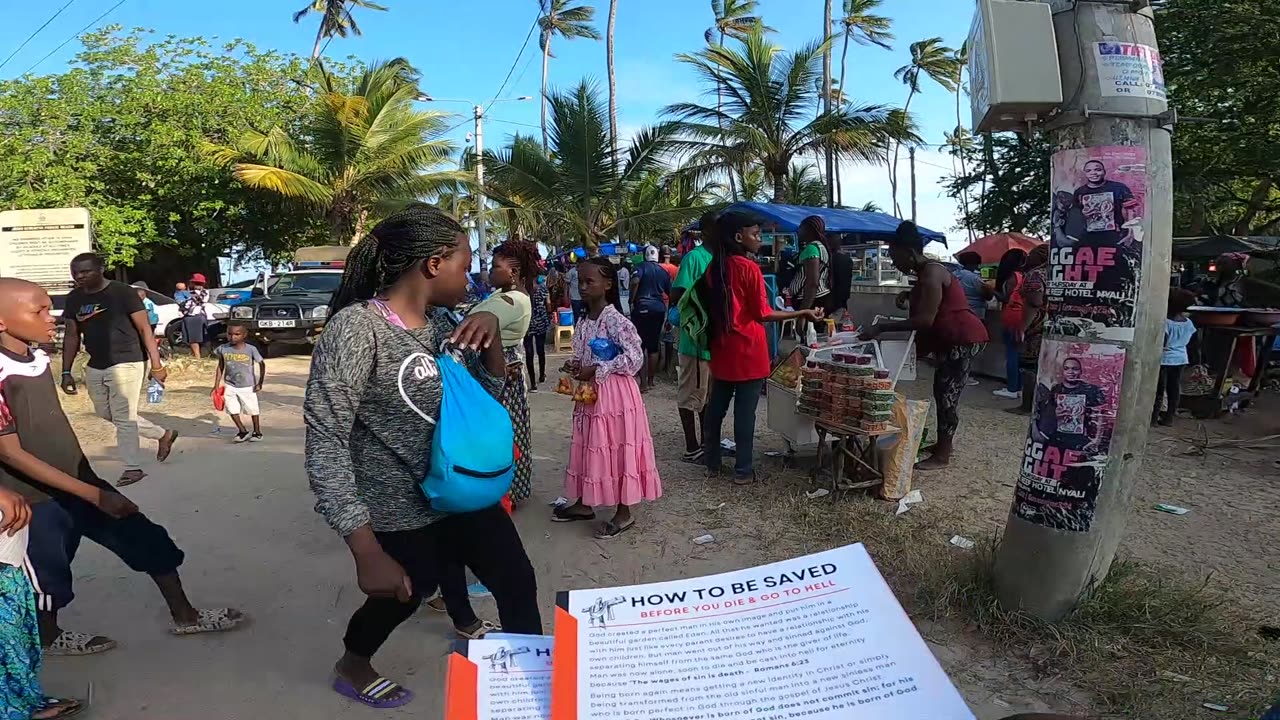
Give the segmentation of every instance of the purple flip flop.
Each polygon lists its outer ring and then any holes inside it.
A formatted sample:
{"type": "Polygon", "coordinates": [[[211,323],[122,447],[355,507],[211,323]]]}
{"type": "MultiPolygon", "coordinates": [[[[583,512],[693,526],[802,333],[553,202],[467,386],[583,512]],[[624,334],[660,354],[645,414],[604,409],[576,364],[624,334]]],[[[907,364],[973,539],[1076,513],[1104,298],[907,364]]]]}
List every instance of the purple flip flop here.
{"type": "Polygon", "coordinates": [[[345,697],[349,698],[376,709],[389,709],[396,708],[406,705],[414,699],[413,692],[383,677],[378,677],[361,691],[357,691],[351,683],[340,676],[335,676],[332,686],[334,690],[345,697]]]}

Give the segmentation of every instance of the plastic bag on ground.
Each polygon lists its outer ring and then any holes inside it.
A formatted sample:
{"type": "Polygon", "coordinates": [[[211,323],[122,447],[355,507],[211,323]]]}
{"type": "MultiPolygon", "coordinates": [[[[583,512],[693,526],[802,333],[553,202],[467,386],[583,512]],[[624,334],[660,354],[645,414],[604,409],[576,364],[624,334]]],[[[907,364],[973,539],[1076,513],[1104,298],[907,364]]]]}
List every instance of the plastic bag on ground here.
{"type": "Polygon", "coordinates": [[[927,400],[908,400],[899,392],[893,408],[893,424],[901,429],[888,445],[881,447],[884,480],[879,494],[883,499],[898,500],[910,493],[914,467],[927,423],[931,402],[927,400]]]}

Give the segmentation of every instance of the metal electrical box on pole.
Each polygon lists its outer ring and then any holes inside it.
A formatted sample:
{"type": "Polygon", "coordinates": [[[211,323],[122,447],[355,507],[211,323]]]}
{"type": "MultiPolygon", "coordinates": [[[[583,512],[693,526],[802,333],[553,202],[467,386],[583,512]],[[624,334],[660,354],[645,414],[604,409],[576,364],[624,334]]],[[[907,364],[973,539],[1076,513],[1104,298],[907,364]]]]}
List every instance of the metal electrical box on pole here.
{"type": "Polygon", "coordinates": [[[1018,479],[1007,525],[996,556],[996,590],[1002,606],[1052,621],[1062,618],[1107,574],[1123,534],[1151,418],[1166,316],[1172,234],[1171,126],[1152,12],[1146,0],[1043,0],[1039,2],[980,1],[974,27],[982,60],[977,69],[1005,82],[1048,31],[1060,67],[1063,102],[1055,113],[1029,118],[1008,98],[1008,86],[973,77],[975,118],[988,129],[1037,128],[1048,135],[1055,150],[1050,167],[1051,234],[1046,279],[1046,317],[1037,370],[1031,422],[1018,463],[1018,479]]]}

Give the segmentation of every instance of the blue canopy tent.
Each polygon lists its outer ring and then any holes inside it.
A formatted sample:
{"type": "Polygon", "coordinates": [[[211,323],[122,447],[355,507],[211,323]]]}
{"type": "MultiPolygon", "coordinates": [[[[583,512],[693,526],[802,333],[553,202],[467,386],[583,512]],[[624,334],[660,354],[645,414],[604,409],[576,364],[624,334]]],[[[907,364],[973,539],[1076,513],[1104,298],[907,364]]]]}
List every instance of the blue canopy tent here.
{"type": "MultiPolygon", "coordinates": [[[[771,232],[796,233],[803,219],[811,215],[817,215],[824,220],[827,232],[850,235],[845,244],[880,243],[892,238],[901,220],[885,213],[768,203],[741,202],[726,206],[722,212],[739,211],[759,217],[771,232]]],[[[920,232],[927,242],[939,242],[946,246],[945,234],[920,227],[920,232]]],[[[699,229],[696,222],[686,229],[692,230],[699,229]]]]}

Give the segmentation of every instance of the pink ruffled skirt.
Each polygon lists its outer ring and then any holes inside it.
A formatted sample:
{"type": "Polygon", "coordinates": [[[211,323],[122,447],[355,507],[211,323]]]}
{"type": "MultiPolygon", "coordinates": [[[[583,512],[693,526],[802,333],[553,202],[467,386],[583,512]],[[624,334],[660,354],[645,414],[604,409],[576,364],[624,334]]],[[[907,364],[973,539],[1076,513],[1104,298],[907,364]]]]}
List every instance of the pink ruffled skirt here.
{"type": "Polygon", "coordinates": [[[564,486],[564,496],[571,501],[580,498],[585,505],[595,507],[637,504],[642,501],[652,501],[661,496],[661,486],[647,414],[635,378],[627,376],[610,375],[597,384],[597,402],[593,405],[575,404],[572,439],[564,486]]]}

